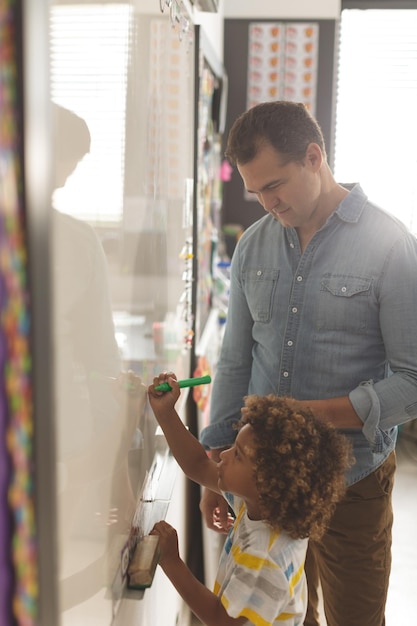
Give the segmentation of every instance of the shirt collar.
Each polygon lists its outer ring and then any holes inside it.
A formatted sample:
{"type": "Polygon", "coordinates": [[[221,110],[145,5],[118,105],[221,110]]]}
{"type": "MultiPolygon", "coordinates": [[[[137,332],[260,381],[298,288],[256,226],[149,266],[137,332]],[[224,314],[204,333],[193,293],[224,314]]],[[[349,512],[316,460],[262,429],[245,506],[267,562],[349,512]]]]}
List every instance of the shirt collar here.
{"type": "Polygon", "coordinates": [[[339,218],[346,222],[354,223],[358,222],[368,199],[361,187],[358,183],[354,183],[344,184],[343,182],[342,186],[350,191],[344,198],[335,211],[339,218]]]}

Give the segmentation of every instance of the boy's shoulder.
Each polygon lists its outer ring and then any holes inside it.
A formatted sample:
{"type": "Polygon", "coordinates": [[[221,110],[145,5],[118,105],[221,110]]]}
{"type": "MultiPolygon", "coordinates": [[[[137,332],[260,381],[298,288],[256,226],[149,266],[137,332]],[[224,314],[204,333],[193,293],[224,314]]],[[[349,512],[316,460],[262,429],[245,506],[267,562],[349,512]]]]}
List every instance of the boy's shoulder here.
{"type": "Polygon", "coordinates": [[[247,553],[267,556],[271,560],[281,567],[293,561],[299,562],[303,562],[307,548],[308,539],[294,539],[287,532],[283,531],[278,532],[263,520],[252,520],[248,517],[245,502],[240,498],[232,494],[224,494],[236,517],[234,528],[235,541],[239,542],[241,550],[247,553]]]}

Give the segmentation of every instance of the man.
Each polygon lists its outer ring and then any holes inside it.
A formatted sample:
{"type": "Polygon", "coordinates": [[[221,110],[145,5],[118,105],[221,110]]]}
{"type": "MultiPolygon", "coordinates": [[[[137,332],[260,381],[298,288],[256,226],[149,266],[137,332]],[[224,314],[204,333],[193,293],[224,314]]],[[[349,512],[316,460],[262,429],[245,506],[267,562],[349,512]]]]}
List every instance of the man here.
{"type": "MultiPolygon", "coordinates": [[[[398,425],[417,417],[417,241],[401,222],[367,200],[360,186],[341,186],[335,180],[327,162],[323,137],[319,126],[302,104],[287,102],[260,103],[239,117],[230,131],[226,155],[238,169],[248,192],[254,193],[268,214],[251,226],[240,239],[233,256],[227,324],[213,390],[211,423],[201,434],[201,441],[215,456],[234,439],[233,422],[237,421],[243,397],[249,394],[293,396],[347,434],[352,441],[356,462],[347,475],[347,497],[338,505],[327,532],[320,542],[310,542],[306,565],[309,588],[309,607],[304,625],[318,626],[317,589],[321,583],[328,626],[383,626],[390,567],[392,515],[391,496],[395,466],[395,445],[398,425]]],[[[227,507],[208,492],[203,495],[201,509],[210,528],[227,527],[227,507]]]]}

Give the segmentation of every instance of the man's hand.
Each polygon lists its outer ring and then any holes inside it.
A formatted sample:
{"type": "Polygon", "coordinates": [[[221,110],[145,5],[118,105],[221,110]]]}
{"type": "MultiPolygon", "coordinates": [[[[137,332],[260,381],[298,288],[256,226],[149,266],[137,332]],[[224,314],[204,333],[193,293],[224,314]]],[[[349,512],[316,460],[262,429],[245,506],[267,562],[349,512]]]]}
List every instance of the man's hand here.
{"type": "Polygon", "coordinates": [[[220,495],[204,487],[200,503],[200,510],[204,520],[208,528],[216,532],[226,534],[233,525],[234,519],[229,513],[227,501],[220,495]]]}

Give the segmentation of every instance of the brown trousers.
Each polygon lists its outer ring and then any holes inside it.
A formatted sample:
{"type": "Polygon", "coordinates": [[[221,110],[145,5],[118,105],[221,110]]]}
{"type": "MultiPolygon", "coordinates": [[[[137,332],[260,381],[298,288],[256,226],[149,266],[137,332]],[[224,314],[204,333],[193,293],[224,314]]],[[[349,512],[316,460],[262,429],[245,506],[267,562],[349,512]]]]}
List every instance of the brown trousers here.
{"type": "Polygon", "coordinates": [[[345,498],[339,504],[326,533],[319,542],[310,541],[307,556],[305,569],[309,588],[309,605],[303,626],[319,626],[318,603],[318,587],[321,583],[327,626],[385,626],[385,608],[391,564],[391,546],[393,515],[391,499],[396,462],[394,451],[383,464],[370,475],[348,488],[345,498]]]}

